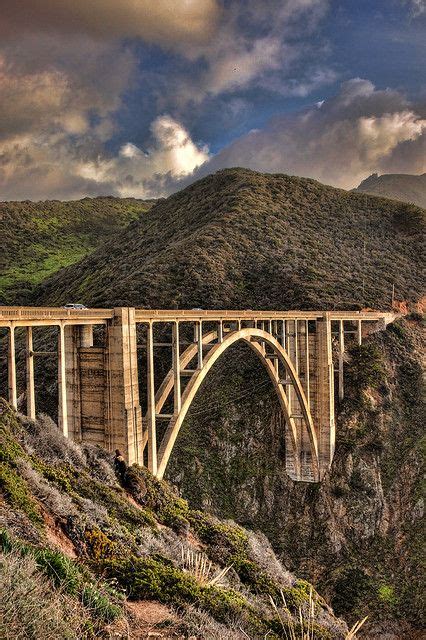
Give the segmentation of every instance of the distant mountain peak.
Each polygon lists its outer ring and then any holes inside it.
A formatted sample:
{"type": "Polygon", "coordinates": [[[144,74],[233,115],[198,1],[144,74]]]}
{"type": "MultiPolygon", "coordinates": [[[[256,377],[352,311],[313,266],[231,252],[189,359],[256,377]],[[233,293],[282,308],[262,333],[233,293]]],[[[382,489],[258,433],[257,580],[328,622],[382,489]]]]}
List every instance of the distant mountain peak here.
{"type": "Polygon", "coordinates": [[[378,173],[374,173],[362,181],[355,191],[361,191],[375,195],[394,199],[415,204],[426,209],[426,173],[418,175],[408,174],[384,174],[379,176],[378,173]]]}

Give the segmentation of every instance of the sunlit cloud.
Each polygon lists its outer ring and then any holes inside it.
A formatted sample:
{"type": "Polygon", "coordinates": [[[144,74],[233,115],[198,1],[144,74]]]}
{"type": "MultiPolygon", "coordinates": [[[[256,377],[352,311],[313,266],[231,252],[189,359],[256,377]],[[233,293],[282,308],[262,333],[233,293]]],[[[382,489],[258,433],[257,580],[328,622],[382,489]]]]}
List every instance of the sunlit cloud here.
{"type": "Polygon", "coordinates": [[[424,148],[426,136],[426,121],[397,91],[377,90],[368,80],[354,79],[343,84],[338,95],[298,112],[275,117],[262,129],[250,132],[222,150],[197,173],[197,177],[224,167],[243,166],[261,171],[278,172],[315,178],[323,182],[346,188],[352,188],[372,172],[392,166],[393,170],[410,173],[423,173],[426,169],[426,154],[419,154],[419,144],[424,148]],[[398,162],[398,151],[402,145],[405,149],[398,162]]]}

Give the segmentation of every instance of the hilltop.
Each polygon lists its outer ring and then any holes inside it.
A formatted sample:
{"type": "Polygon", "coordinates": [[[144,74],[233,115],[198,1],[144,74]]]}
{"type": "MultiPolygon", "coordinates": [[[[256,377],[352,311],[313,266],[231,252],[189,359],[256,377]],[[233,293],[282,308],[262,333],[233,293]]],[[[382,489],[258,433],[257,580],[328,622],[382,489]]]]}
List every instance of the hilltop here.
{"type": "Polygon", "coordinates": [[[45,417],[34,422],[21,419],[0,399],[0,489],[0,557],[1,567],[0,634],[2,638],[84,639],[105,638],[178,638],[239,640],[245,638],[286,638],[292,629],[298,633],[309,628],[318,640],[338,640],[346,636],[347,628],[309,584],[292,576],[276,558],[265,536],[248,531],[231,522],[223,522],[203,512],[191,510],[187,503],[176,495],[167,483],[155,480],[147,471],[135,466],[128,468],[121,484],[114,473],[111,456],[91,446],[81,447],[65,439],[51,420],[45,417]]]}
{"type": "Polygon", "coordinates": [[[422,294],[421,262],[422,234],[425,212],[417,207],[360,193],[351,193],[323,185],[313,180],[286,176],[261,174],[245,169],[227,169],[203,179],[153,206],[148,216],[141,218],[85,259],[44,281],[36,293],[36,301],[60,305],[71,298],[95,306],[133,305],[143,307],[184,308],[198,307],[213,308],[390,308],[393,284],[396,298],[415,302],[422,294]]]}
{"type": "Polygon", "coordinates": [[[33,286],[60,269],[78,261],[92,252],[106,240],[120,231],[152,206],[152,201],[136,200],[132,198],[99,197],[67,202],[54,201],[34,202],[29,201],[15,202],[0,202],[0,233],[2,240],[2,250],[0,262],[0,303],[13,304],[27,298],[33,286]]]}
{"type": "Polygon", "coordinates": [[[426,173],[421,175],[399,174],[387,174],[379,175],[376,173],[370,176],[359,185],[355,191],[369,193],[374,195],[381,196],[415,204],[420,207],[426,208],[426,173]]]}

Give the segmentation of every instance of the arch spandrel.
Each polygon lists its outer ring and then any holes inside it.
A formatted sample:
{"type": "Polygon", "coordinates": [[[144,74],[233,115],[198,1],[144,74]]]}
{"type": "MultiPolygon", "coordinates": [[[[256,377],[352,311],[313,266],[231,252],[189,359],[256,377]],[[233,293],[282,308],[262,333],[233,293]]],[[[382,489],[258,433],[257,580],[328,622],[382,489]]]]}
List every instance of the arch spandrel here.
{"type": "MultiPolygon", "coordinates": [[[[268,373],[279,400],[289,434],[294,456],[295,466],[294,472],[296,477],[300,477],[300,449],[295,422],[290,410],[285,388],[280,382],[278,371],[266,353],[264,345],[268,345],[283,366],[294,390],[309,438],[312,462],[312,477],[318,480],[318,439],[302,385],[286,351],[271,334],[263,330],[255,328],[246,328],[230,332],[220,343],[216,343],[203,359],[202,368],[196,370],[190,379],[182,395],[181,408],[179,413],[171,418],[158,451],[158,478],[163,476],[175,442],[186,415],[202,383],[212,367],[229,347],[239,341],[245,341],[259,358],[268,373]]],[[[157,392],[156,397],[156,410],[159,412],[173,387],[173,371],[170,371],[157,392]]],[[[183,369],[196,354],[197,345],[190,345],[180,357],[181,365],[183,369]]],[[[211,343],[216,337],[216,333],[212,332],[203,337],[203,344],[211,343]]]]}

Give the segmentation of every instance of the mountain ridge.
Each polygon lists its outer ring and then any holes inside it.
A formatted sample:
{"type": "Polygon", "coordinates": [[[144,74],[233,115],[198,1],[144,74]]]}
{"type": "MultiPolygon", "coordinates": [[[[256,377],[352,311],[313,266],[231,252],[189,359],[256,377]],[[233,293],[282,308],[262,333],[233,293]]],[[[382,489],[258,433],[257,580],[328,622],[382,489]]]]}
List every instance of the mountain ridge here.
{"type": "Polygon", "coordinates": [[[418,256],[421,251],[421,228],[424,223],[424,211],[412,205],[380,199],[363,193],[352,193],[322,185],[314,180],[284,176],[280,174],[262,174],[244,169],[225,169],[195,183],[155,205],[146,218],[134,223],[120,235],[79,263],[44,281],[35,294],[38,300],[51,304],[63,304],[66,291],[94,306],[184,307],[271,308],[333,308],[336,304],[342,308],[390,308],[393,284],[399,299],[413,301],[421,296],[422,286],[418,256]]]}
{"type": "Polygon", "coordinates": [[[377,173],[372,173],[369,177],[362,181],[358,187],[353,191],[360,192],[364,192],[381,197],[385,197],[411,203],[426,209],[426,173],[418,175],[410,174],[383,174],[379,176],[377,173]]]}

